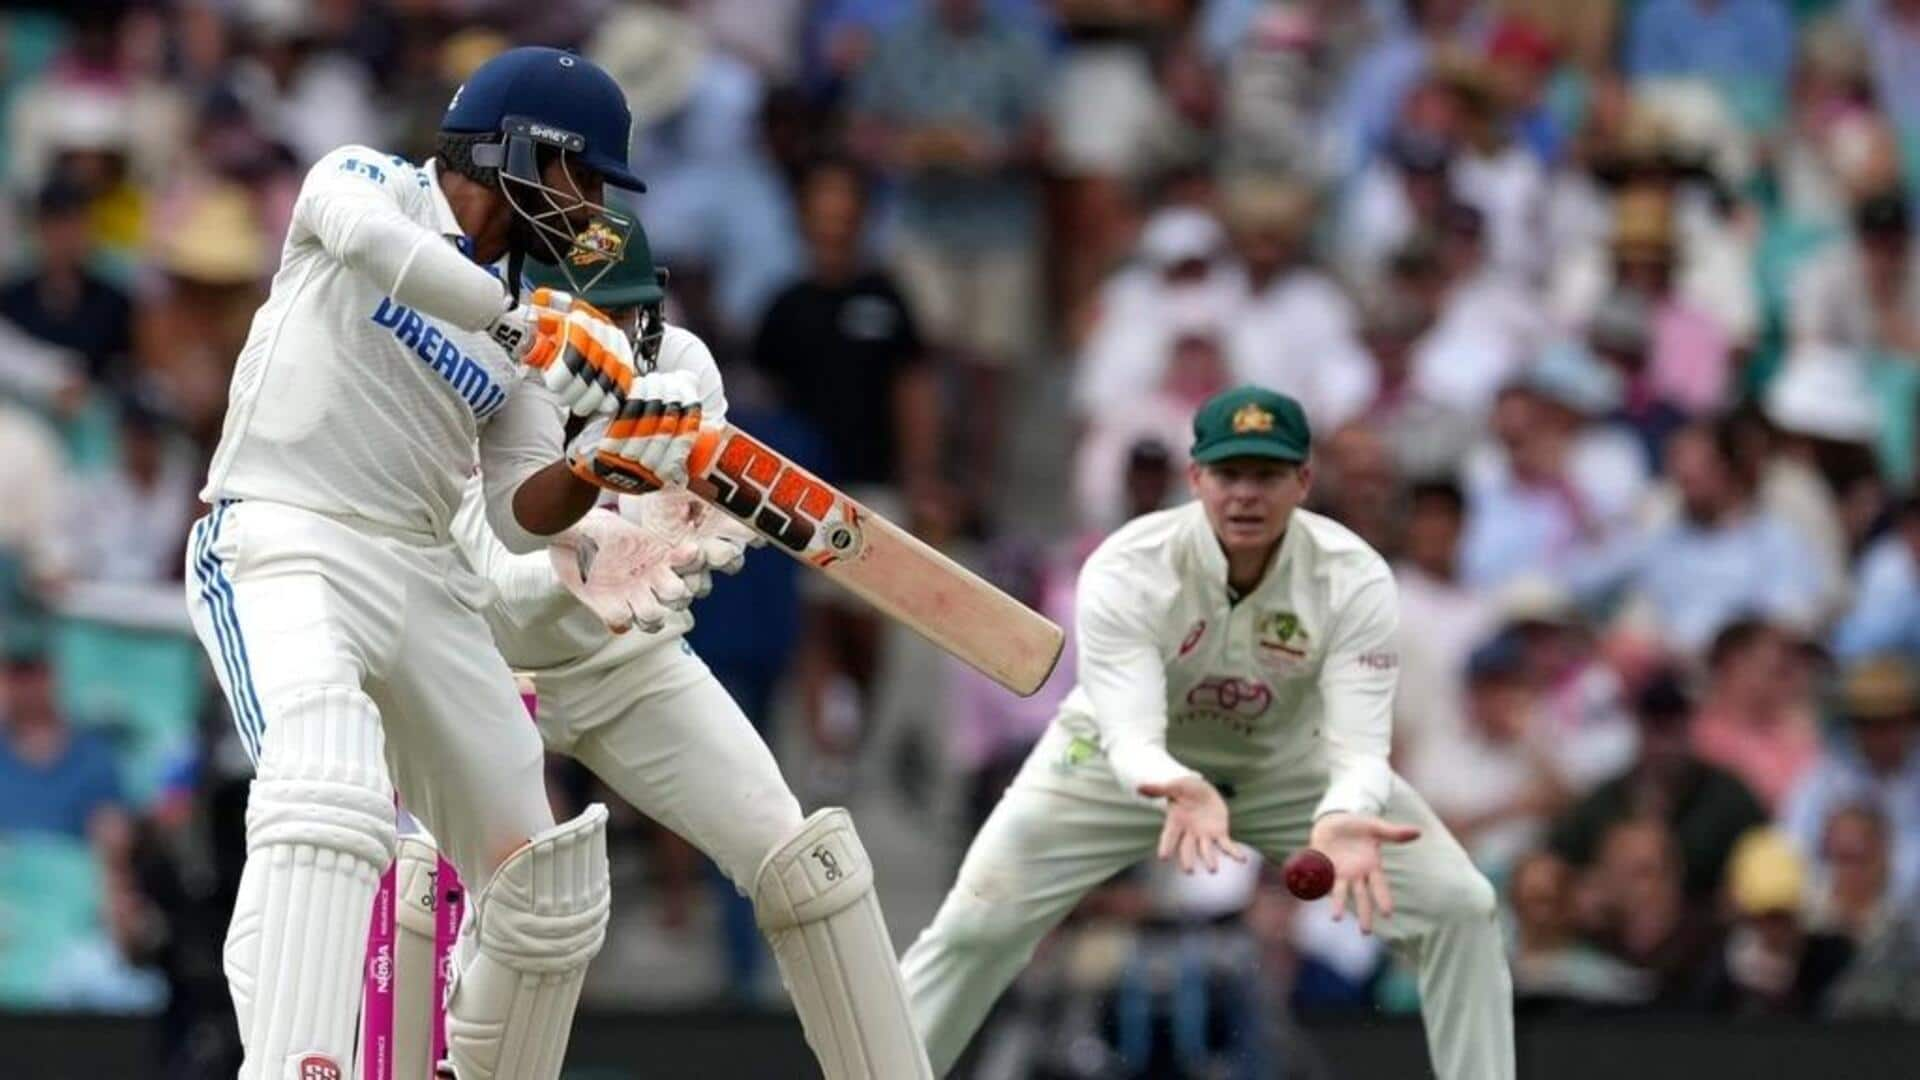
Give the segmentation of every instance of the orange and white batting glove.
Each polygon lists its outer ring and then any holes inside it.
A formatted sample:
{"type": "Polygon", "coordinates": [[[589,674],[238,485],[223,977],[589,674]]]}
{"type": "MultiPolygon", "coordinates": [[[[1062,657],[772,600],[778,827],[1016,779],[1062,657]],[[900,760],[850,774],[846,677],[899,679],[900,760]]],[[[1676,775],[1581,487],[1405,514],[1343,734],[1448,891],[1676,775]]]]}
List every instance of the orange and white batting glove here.
{"type": "Polygon", "coordinates": [[[639,494],[667,487],[684,487],[687,481],[687,462],[700,428],[702,411],[699,387],[691,373],[675,371],[637,376],[614,416],[604,424],[596,419],[568,447],[567,460],[574,474],[589,483],[624,494],[639,494]]]}
{"type": "Polygon", "coordinates": [[[630,339],[597,308],[562,291],[542,288],[533,291],[527,302],[501,315],[489,332],[519,362],[538,372],[543,384],[556,393],[574,415],[583,416],[617,405],[626,395],[637,373],[630,339]]]}

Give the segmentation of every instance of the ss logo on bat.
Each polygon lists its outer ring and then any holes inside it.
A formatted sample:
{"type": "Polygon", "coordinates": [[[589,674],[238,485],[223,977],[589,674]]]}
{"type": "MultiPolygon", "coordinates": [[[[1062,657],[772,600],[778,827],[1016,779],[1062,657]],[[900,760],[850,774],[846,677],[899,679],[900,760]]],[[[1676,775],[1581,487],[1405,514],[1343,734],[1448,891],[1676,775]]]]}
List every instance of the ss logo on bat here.
{"type": "MultiPolygon", "coordinates": [[[[721,505],[743,520],[751,521],[756,527],[796,553],[805,552],[814,540],[818,523],[831,512],[836,498],[831,488],[784,461],[780,456],[743,434],[733,433],[718,455],[710,478],[719,490],[721,505]]],[[[844,525],[837,525],[828,538],[837,555],[853,544],[844,525]]]]}

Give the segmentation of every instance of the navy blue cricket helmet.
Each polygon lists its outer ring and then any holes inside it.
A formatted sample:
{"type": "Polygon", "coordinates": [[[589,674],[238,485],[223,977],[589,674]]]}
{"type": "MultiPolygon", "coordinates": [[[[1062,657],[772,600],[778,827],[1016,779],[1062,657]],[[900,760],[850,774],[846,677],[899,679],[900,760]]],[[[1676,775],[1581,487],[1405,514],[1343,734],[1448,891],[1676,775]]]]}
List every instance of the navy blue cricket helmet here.
{"type": "Polygon", "coordinates": [[[507,50],[478,67],[454,95],[441,124],[442,131],[469,133],[513,133],[515,126],[527,125],[554,130],[536,141],[554,143],[578,155],[611,185],[642,192],[645,184],[629,170],[627,161],[631,135],[631,114],[622,91],[609,74],[586,58],[550,47],[528,46],[507,50]]]}
{"type": "Polygon", "coordinates": [[[440,126],[444,134],[492,136],[471,146],[472,165],[497,172],[501,189],[538,243],[516,245],[538,261],[559,266],[580,293],[619,262],[634,221],[630,216],[587,199],[580,191],[563,191],[546,184],[539,169],[543,151],[577,159],[612,186],[639,192],[646,187],[628,166],[632,116],[621,88],[602,68],[582,56],[554,48],[531,46],[509,49],[478,67],[454,94],[440,126]],[[578,211],[588,210],[591,219],[582,228],[578,211]]]}

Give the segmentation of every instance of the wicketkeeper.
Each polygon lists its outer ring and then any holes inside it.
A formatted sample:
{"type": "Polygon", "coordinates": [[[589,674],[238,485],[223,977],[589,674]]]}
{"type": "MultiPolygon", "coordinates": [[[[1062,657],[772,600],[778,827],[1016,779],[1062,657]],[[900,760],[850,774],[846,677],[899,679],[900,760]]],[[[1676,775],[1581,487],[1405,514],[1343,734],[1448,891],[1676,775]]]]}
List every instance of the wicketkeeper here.
{"type": "MultiPolygon", "coordinates": [[[[750,897],[811,1046],[828,1080],[911,1080],[932,1075],[909,1013],[899,968],[877,897],[869,858],[845,809],[827,808],[805,817],[769,750],[744,713],[683,638],[692,621],[686,605],[709,590],[712,573],[736,571],[758,536],[683,488],[618,498],[618,509],[595,509],[537,554],[512,554],[487,526],[481,485],[472,483],[454,532],[476,569],[494,584],[500,598],[485,611],[497,645],[511,665],[535,679],[540,733],[549,748],[578,759],[633,806],[702,849],[750,897]]],[[[642,232],[635,228],[622,263],[583,295],[634,338],[640,371],[695,386],[703,420],[722,423],[727,403],[713,355],[696,335],[661,318],[664,295],[642,232]]],[[[400,947],[417,956],[431,951],[431,911],[402,911],[400,947]]],[[[424,1060],[428,1017],[407,1022],[403,1013],[396,1034],[398,1061],[424,1060]]],[[[424,850],[402,864],[401,881],[426,879],[432,855],[424,850]]],[[[534,267],[528,276],[535,285],[556,284],[558,269],[534,267]]],[[[591,427],[575,444],[595,444],[591,427]]]]}

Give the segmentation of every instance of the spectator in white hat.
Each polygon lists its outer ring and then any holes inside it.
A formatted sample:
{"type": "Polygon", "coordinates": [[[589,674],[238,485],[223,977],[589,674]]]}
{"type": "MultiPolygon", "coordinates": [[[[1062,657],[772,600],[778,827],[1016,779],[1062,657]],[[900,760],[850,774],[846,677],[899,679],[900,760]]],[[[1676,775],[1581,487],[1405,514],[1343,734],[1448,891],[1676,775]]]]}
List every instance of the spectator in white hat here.
{"type": "Polygon", "coordinates": [[[1101,289],[1095,321],[1079,359],[1073,394],[1075,410],[1086,417],[1155,390],[1164,374],[1175,338],[1207,328],[1223,329],[1245,303],[1245,276],[1232,260],[1223,228],[1211,214],[1191,206],[1165,207],[1148,220],[1141,233],[1134,261],[1113,275],[1101,289]]]}
{"type": "Polygon", "coordinates": [[[1804,344],[1790,354],[1785,368],[1765,390],[1762,409],[1774,432],[1773,449],[1762,477],[1761,501],[1791,526],[1820,554],[1827,576],[1828,601],[1836,608],[1845,602],[1845,574],[1848,555],[1866,535],[1885,500],[1874,451],[1881,425],[1881,410],[1866,380],[1864,358],[1856,352],[1821,344],[1804,344]]]}
{"type": "Polygon", "coordinates": [[[1299,400],[1316,429],[1333,431],[1359,415],[1374,391],[1373,368],[1359,339],[1354,305],[1338,281],[1314,262],[1308,240],[1318,199],[1313,189],[1301,181],[1247,177],[1227,185],[1226,216],[1234,247],[1245,271],[1249,296],[1245,310],[1231,321],[1228,346],[1237,380],[1278,389],[1299,400]]]}

